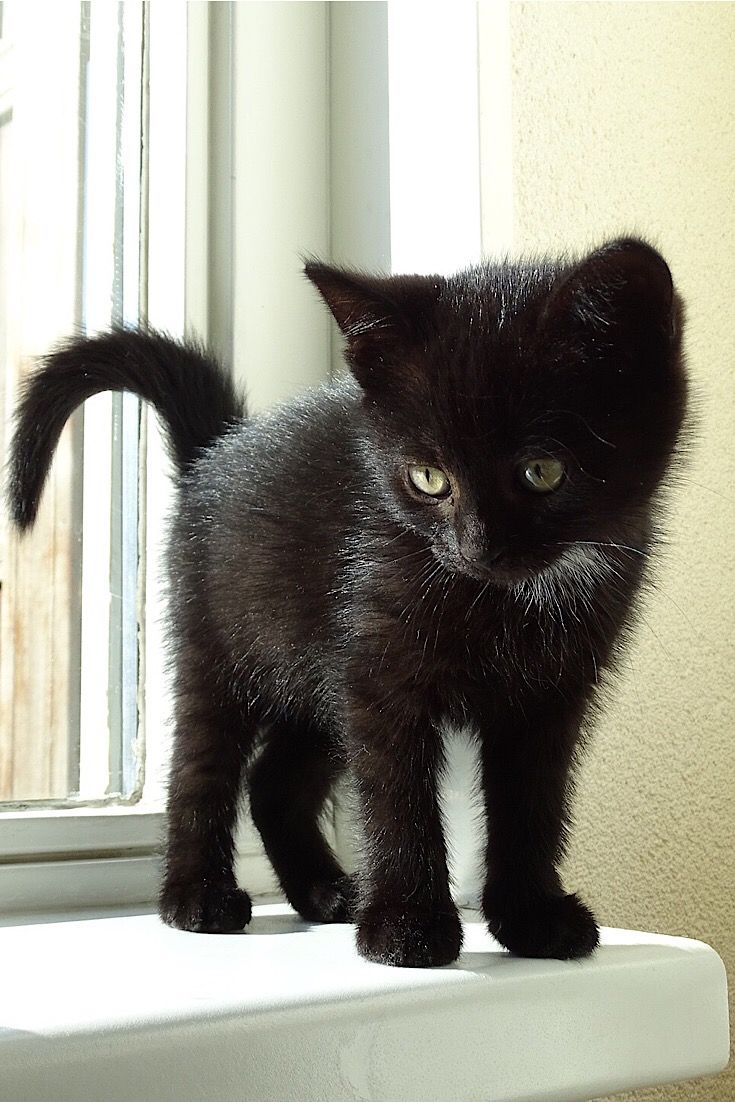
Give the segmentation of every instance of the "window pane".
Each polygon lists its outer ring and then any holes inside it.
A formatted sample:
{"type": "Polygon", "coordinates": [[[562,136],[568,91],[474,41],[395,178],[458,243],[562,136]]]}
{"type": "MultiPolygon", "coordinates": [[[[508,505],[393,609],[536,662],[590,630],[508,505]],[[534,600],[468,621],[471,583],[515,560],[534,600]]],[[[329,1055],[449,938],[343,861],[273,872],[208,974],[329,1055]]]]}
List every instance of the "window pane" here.
{"type": "MultiPolygon", "coordinates": [[[[0,114],[0,362],[7,363],[8,349],[7,326],[7,293],[8,247],[10,232],[10,207],[8,181],[11,159],[11,147],[10,140],[11,134],[12,112],[8,110],[0,114]]],[[[5,410],[6,398],[5,387],[6,383],[5,372],[0,371],[0,409],[5,410]]],[[[4,420],[0,422],[0,455],[5,453],[4,420]]],[[[0,545],[0,586],[2,581],[2,545],[0,545]]]]}
{"type": "MultiPolygon", "coordinates": [[[[17,385],[34,359],[77,322],[77,253],[79,58],[79,8],[45,10],[42,33],[33,6],[7,2],[4,6],[4,33],[0,55],[0,89],[3,111],[3,165],[0,180],[4,224],[2,265],[3,379],[6,413],[15,397],[17,385]],[[37,81],[41,71],[50,84],[37,81]]],[[[7,528],[5,513],[0,620],[0,794],[5,800],[65,796],[75,775],[74,715],[78,712],[78,631],[75,627],[79,563],[78,496],[75,486],[79,433],[79,418],[69,425],[62,438],[33,539],[20,541],[7,528]]]]}
{"type": "MultiPolygon", "coordinates": [[[[130,396],[101,395],[75,414],[62,436],[34,531],[21,540],[0,520],[0,802],[134,800],[139,794],[143,763],[138,740],[138,630],[139,403],[130,396]]],[[[23,0],[7,0],[0,63],[0,336],[2,409],[9,415],[19,381],[50,346],[76,330],[95,331],[123,321],[138,322],[140,296],[141,145],[143,130],[144,11],[142,3],[89,3],[48,6],[42,26],[23,0]]],[[[0,443],[7,447],[7,426],[0,443]]]]}

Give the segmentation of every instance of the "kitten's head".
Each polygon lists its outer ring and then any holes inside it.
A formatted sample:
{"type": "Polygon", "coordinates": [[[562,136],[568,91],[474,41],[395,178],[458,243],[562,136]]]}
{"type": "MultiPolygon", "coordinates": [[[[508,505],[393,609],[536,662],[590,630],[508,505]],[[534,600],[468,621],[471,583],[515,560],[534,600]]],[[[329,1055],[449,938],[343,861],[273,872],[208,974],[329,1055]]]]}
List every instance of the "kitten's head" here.
{"type": "Polygon", "coordinates": [[[579,262],[479,266],[452,277],[426,276],[369,277],[310,262],[305,270],[326,301],[346,339],[346,361],[363,392],[370,467],[386,506],[395,520],[426,536],[438,558],[452,571],[511,585],[550,567],[576,547],[612,543],[633,546],[647,536],[651,501],[665,475],[682,426],[687,389],[680,356],[679,309],[668,267],[656,250],[635,239],[610,242],[579,262]]]}

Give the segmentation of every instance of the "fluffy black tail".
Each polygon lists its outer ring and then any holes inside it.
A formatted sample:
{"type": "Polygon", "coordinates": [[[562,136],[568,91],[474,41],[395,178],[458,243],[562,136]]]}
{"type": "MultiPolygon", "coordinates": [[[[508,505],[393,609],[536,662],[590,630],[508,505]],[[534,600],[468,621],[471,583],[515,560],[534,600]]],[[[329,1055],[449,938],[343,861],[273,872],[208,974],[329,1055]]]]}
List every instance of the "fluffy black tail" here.
{"type": "Polygon", "coordinates": [[[118,330],[89,339],[72,339],[45,358],[40,369],[26,380],[16,414],[16,425],[9,458],[8,495],[12,516],[19,528],[26,529],[33,525],[46,476],[63,426],[75,408],[92,395],[105,391],[130,391],[153,405],[165,425],[171,455],[180,472],[184,472],[201,452],[245,414],[244,403],[224,369],[194,344],[182,344],[155,332],[118,330]]]}

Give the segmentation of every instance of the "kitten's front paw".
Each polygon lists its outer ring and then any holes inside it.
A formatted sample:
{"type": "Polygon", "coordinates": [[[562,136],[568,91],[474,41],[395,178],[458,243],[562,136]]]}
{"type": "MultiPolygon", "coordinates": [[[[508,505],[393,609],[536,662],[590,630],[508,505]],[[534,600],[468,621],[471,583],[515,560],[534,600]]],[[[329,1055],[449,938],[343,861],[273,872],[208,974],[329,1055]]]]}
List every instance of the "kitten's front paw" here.
{"type": "Polygon", "coordinates": [[[356,892],[353,878],[344,873],[336,877],[327,878],[313,882],[304,887],[292,888],[286,891],[287,898],[296,911],[308,922],[329,923],[338,923],[350,921],[354,911],[356,892]]]}
{"type": "Polygon", "coordinates": [[[182,930],[201,933],[231,933],[240,931],[250,922],[252,912],[251,901],[247,893],[233,885],[196,884],[181,886],[164,885],[159,901],[159,915],[166,924],[182,930]]]}
{"type": "Polygon", "coordinates": [[[487,889],[483,906],[490,933],[507,949],[517,956],[569,960],[589,956],[599,944],[599,931],[593,915],[586,905],[575,895],[540,895],[532,900],[515,901],[511,895],[487,889]]]}
{"type": "Polygon", "coordinates": [[[451,964],[459,955],[462,943],[462,925],[453,904],[443,903],[440,909],[427,908],[419,910],[395,904],[384,905],[377,903],[369,906],[359,916],[357,930],[357,947],[362,956],[374,962],[401,967],[430,967],[451,964]]]}

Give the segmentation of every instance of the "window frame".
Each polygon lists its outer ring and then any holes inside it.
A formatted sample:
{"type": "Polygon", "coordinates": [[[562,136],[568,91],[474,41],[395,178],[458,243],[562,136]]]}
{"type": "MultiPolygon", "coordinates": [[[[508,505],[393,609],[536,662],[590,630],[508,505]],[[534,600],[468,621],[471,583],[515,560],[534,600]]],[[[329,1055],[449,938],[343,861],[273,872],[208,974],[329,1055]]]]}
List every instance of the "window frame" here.
{"type": "MultiPolygon", "coordinates": [[[[328,5],[238,5],[227,2],[217,5],[149,6],[149,157],[144,172],[149,208],[145,246],[147,299],[142,310],[151,325],[175,335],[195,335],[212,345],[247,388],[252,409],[328,375],[331,331],[323,311],[301,276],[300,249],[328,253],[328,168],[325,156],[312,155],[303,185],[316,200],[299,209],[284,231],[278,201],[268,202],[256,224],[251,216],[255,197],[264,195],[252,142],[268,140],[274,149],[304,148],[303,128],[325,145],[328,122],[328,5]],[[270,70],[296,74],[283,90],[277,128],[265,102],[260,116],[251,109],[258,78],[247,68],[253,61],[253,34],[261,44],[259,64],[270,70]],[[282,370],[275,355],[259,379],[246,365],[255,363],[252,344],[265,346],[290,327],[290,353],[282,370]],[[253,303],[252,273],[267,268],[268,303],[253,303]],[[300,308],[276,311],[279,297],[293,294],[300,308]],[[308,346],[305,369],[295,352],[305,328],[308,346]],[[268,222],[279,241],[278,264],[270,256],[268,222]],[[296,41],[284,33],[284,19],[295,23],[296,41]],[[316,49],[313,57],[299,46],[305,38],[316,49]],[[309,109],[304,119],[304,88],[309,109]]],[[[0,896],[3,912],[55,912],[60,909],[151,902],[157,890],[164,815],[165,783],[161,775],[138,803],[53,807],[16,807],[0,812],[0,896]]],[[[147,730],[164,728],[168,715],[156,548],[166,539],[162,517],[170,492],[160,472],[167,466],[154,417],[147,417],[142,436],[147,454],[144,526],[149,548],[145,568],[146,612],[140,643],[145,685],[139,699],[140,721],[147,730]]],[[[251,826],[244,822],[238,843],[237,872],[253,895],[273,894],[274,878],[251,826]]]]}

